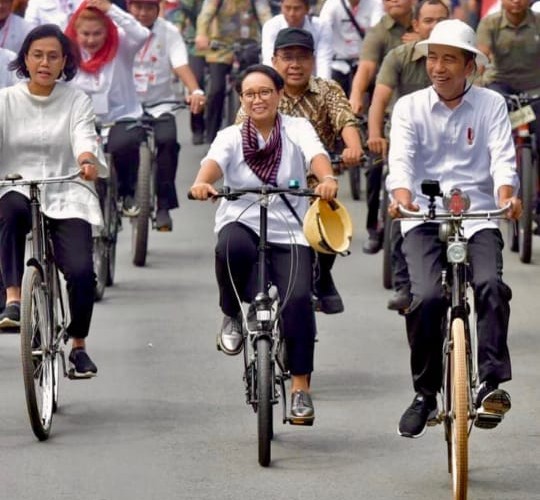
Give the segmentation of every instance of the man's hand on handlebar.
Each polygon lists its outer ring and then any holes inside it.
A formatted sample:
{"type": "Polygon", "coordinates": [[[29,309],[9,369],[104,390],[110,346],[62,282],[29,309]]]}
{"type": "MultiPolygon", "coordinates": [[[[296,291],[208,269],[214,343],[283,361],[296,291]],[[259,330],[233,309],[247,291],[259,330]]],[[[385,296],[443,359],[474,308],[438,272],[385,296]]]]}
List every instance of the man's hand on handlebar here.
{"type": "Polygon", "coordinates": [[[383,158],[386,158],[388,149],[388,140],[383,137],[374,137],[370,136],[367,141],[367,145],[370,152],[383,156],[383,158]]]}
{"type": "Polygon", "coordinates": [[[514,196],[510,197],[499,197],[499,207],[501,208],[505,206],[509,203],[512,204],[506,213],[506,217],[511,220],[516,220],[520,218],[522,213],[522,203],[520,199],[514,196]]]}
{"type": "Polygon", "coordinates": [[[204,35],[197,35],[195,39],[195,46],[197,50],[208,50],[210,46],[210,40],[208,36],[204,35]]]}
{"type": "Polygon", "coordinates": [[[192,94],[186,97],[186,101],[190,107],[190,111],[194,114],[198,114],[203,112],[206,102],[206,98],[204,94],[196,93],[198,94],[192,94]]]}
{"type": "Polygon", "coordinates": [[[355,166],[359,164],[362,157],[363,157],[364,153],[361,147],[347,147],[342,150],[341,157],[342,163],[347,167],[351,166],[355,166]]]}
{"type": "Polygon", "coordinates": [[[399,208],[400,205],[409,210],[414,211],[419,211],[420,208],[418,204],[413,203],[409,200],[404,199],[404,200],[393,199],[388,207],[388,213],[392,219],[399,218],[402,216],[401,212],[399,208]]]}
{"type": "Polygon", "coordinates": [[[190,193],[193,198],[197,200],[201,200],[203,201],[218,195],[218,191],[214,188],[212,184],[201,182],[200,183],[196,183],[192,185],[190,189],[190,193]]]}

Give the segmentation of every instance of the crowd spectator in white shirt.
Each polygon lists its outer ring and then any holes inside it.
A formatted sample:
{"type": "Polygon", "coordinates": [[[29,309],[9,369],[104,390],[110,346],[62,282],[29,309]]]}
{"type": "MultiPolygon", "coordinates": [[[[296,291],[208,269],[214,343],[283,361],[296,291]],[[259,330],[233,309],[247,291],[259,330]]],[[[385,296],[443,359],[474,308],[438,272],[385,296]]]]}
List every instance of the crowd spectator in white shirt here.
{"type": "MultiPolygon", "coordinates": [[[[173,75],[178,76],[189,92],[187,100],[193,113],[202,113],[205,102],[204,92],[199,88],[196,78],[188,65],[188,53],[183,39],[178,29],[171,23],[159,17],[160,0],[131,0],[128,4],[128,10],[140,23],[152,32],[135,58],[134,71],[135,86],[140,100],[143,104],[153,104],[160,101],[176,99],[173,87],[173,75]]],[[[172,220],[168,211],[178,207],[178,201],[175,182],[180,146],[177,141],[176,119],[172,111],[174,104],[163,104],[145,110],[159,119],[154,126],[155,141],[157,146],[157,162],[156,187],[157,201],[156,228],[161,231],[172,231],[172,220]]]]}
{"type": "Polygon", "coordinates": [[[314,38],[315,46],[316,61],[315,70],[316,76],[327,79],[331,78],[331,66],[333,54],[332,41],[332,34],[331,27],[319,17],[309,16],[310,0],[281,0],[281,14],[275,16],[263,24],[262,31],[262,60],[264,64],[272,66],[272,58],[274,54],[274,46],[275,40],[279,31],[288,27],[295,28],[300,28],[310,32],[314,38]]]}
{"type": "MultiPolygon", "coordinates": [[[[78,45],[82,59],[80,70],[72,82],[91,96],[97,118],[104,124],[126,119],[135,119],[142,115],[143,111],[136,92],[133,74],[135,56],[150,35],[150,31],[129,14],[107,0],[85,0],[71,18],[65,33],[78,45]]],[[[107,141],[107,151],[112,155],[118,178],[119,196],[123,198],[124,213],[129,216],[136,215],[138,211],[134,198],[139,160],[139,146],[144,134],[142,127],[130,128],[133,124],[122,122],[114,125],[110,130],[107,141]]]]}
{"type": "Polygon", "coordinates": [[[368,29],[375,25],[381,18],[384,13],[383,5],[381,0],[325,0],[320,13],[320,19],[330,27],[332,34],[333,59],[332,64],[332,78],[340,84],[348,96],[351,82],[357,67],[358,57],[361,52],[362,43],[368,29]]]}
{"type": "MultiPolygon", "coordinates": [[[[24,178],[31,179],[66,175],[79,167],[84,181],[94,181],[99,173],[106,175],[104,161],[98,161],[100,152],[94,124],[95,118],[90,99],[81,91],[64,82],[72,79],[77,70],[78,57],[73,54],[71,42],[56,25],[48,24],[34,28],[24,41],[16,59],[9,67],[28,80],[0,90],[0,173],[2,177],[15,169],[24,178]]],[[[97,369],[85,350],[85,339],[89,332],[93,308],[95,279],[92,254],[93,245],[91,225],[100,225],[102,221],[98,199],[88,189],[93,190],[93,182],[87,182],[86,187],[75,183],[51,185],[41,191],[42,210],[48,219],[51,232],[55,258],[67,281],[71,319],[67,330],[72,340],[72,349],[69,359],[74,376],[84,378],[96,375],[97,369]]],[[[31,210],[27,187],[10,187],[0,190],[0,268],[7,291],[7,305],[0,317],[0,327],[17,327],[20,321],[20,299],[26,235],[31,228],[31,210]]]]}
{"type": "Polygon", "coordinates": [[[51,23],[56,24],[64,31],[70,18],[79,6],[82,0],[29,0],[25,13],[24,18],[32,27],[44,24],[51,23]]]}
{"type": "MultiPolygon", "coordinates": [[[[390,210],[393,216],[399,215],[398,204],[410,210],[427,210],[428,198],[420,192],[423,179],[437,179],[444,193],[457,186],[470,197],[472,211],[488,211],[512,203],[508,218],[519,218],[522,203],[515,197],[519,186],[511,127],[504,98],[493,91],[475,86],[466,80],[474,73],[476,64],[487,65],[487,57],[477,48],[474,30],[461,20],[444,20],[434,27],[428,40],[417,42],[416,49],[427,58],[426,68],[433,86],[402,96],[395,104],[392,117],[390,139],[388,189],[394,198],[390,210]]],[[[445,310],[445,300],[440,281],[444,250],[443,244],[438,237],[438,223],[404,222],[400,225],[404,234],[403,250],[409,270],[413,300],[405,319],[411,354],[411,366],[414,389],[417,394],[399,422],[399,434],[408,437],[417,437],[423,434],[427,421],[437,410],[437,396],[442,380],[442,335],[437,335],[433,325],[441,325],[445,310]]],[[[503,239],[496,223],[490,220],[464,221],[464,234],[468,241],[468,268],[475,296],[477,318],[479,375],[481,384],[475,404],[478,411],[477,421],[481,422],[484,406],[488,401],[500,419],[510,407],[509,395],[497,386],[512,377],[507,341],[511,291],[502,279],[502,257],[503,239]]]]}
{"type": "Polygon", "coordinates": [[[0,48],[8,49],[16,53],[18,52],[27,34],[31,30],[32,26],[21,17],[12,13],[13,0],[0,0],[0,48]]]}

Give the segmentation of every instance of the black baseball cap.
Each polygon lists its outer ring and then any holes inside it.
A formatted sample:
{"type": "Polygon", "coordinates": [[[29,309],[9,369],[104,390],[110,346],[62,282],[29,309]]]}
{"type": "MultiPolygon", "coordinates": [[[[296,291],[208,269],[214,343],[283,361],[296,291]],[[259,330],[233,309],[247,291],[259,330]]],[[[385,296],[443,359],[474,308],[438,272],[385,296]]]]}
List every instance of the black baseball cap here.
{"type": "Polygon", "coordinates": [[[274,53],[279,49],[291,47],[302,47],[314,52],[314,40],[312,34],[308,31],[298,28],[286,28],[279,31],[275,40],[274,47],[274,53]]]}

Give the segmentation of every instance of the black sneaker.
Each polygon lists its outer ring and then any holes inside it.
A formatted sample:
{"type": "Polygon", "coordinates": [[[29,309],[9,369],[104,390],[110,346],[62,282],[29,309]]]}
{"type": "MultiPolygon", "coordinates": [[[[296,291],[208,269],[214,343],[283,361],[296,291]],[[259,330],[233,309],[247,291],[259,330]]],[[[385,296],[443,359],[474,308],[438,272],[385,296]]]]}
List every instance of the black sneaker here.
{"type": "Polygon", "coordinates": [[[417,394],[410,405],[403,414],[400,420],[398,430],[398,434],[405,437],[414,438],[421,437],[425,432],[428,421],[436,419],[438,410],[437,409],[437,400],[435,396],[425,396],[421,394],[417,394]]]}
{"type": "Polygon", "coordinates": [[[476,427],[487,429],[495,428],[501,422],[505,415],[511,408],[511,401],[510,396],[506,391],[499,389],[497,385],[487,382],[483,382],[478,389],[475,404],[477,411],[477,415],[474,423],[476,427]]]}
{"type": "Polygon", "coordinates": [[[136,203],[134,196],[130,195],[126,195],[123,199],[122,206],[122,211],[125,216],[130,217],[135,217],[139,214],[140,210],[136,203]]]}
{"type": "Polygon", "coordinates": [[[0,329],[5,329],[20,328],[20,302],[11,302],[6,305],[4,311],[0,315],[0,329]]]}
{"type": "Polygon", "coordinates": [[[409,306],[411,302],[411,298],[409,290],[406,286],[397,290],[393,293],[392,297],[388,300],[387,307],[390,310],[399,311],[406,310],[409,306]]]}
{"type": "Polygon", "coordinates": [[[97,368],[88,355],[85,349],[80,347],[78,348],[73,348],[69,356],[69,377],[77,379],[90,378],[97,375],[97,368]]]}

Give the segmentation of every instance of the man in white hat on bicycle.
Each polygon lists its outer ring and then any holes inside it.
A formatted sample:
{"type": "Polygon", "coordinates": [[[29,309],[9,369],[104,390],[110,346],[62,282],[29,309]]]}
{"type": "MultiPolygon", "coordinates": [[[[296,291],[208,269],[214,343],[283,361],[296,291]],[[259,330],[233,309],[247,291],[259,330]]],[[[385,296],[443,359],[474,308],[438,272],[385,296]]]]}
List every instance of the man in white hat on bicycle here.
{"type": "MultiPolygon", "coordinates": [[[[512,204],[507,217],[518,218],[522,207],[515,196],[519,185],[510,125],[504,99],[494,91],[474,86],[468,81],[474,74],[477,64],[485,65],[488,59],[476,47],[476,36],[471,27],[459,20],[446,20],[437,24],[428,39],[416,45],[426,56],[426,70],[433,85],[402,97],[395,105],[392,117],[387,187],[393,198],[389,213],[394,216],[399,215],[398,204],[410,210],[426,211],[428,198],[421,194],[420,186],[423,179],[438,179],[443,193],[459,186],[470,198],[472,211],[485,211],[512,204]]],[[[407,335],[411,351],[411,370],[416,395],[399,422],[398,434],[407,437],[419,437],[424,433],[427,422],[437,414],[437,397],[442,381],[442,351],[443,339],[440,327],[446,308],[440,277],[444,265],[443,244],[438,237],[438,223],[402,221],[403,249],[409,270],[413,300],[406,316],[407,335]]],[[[485,406],[499,416],[498,423],[510,408],[510,396],[498,386],[512,377],[507,339],[511,290],[502,280],[502,255],[503,241],[499,229],[492,220],[464,221],[465,236],[468,240],[468,257],[477,313],[479,389],[475,402],[478,415],[475,424],[481,428],[485,406]]]]}

